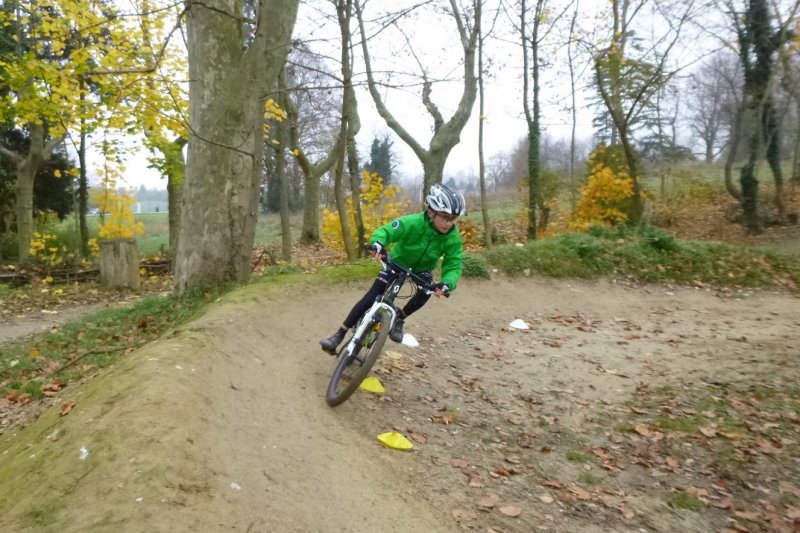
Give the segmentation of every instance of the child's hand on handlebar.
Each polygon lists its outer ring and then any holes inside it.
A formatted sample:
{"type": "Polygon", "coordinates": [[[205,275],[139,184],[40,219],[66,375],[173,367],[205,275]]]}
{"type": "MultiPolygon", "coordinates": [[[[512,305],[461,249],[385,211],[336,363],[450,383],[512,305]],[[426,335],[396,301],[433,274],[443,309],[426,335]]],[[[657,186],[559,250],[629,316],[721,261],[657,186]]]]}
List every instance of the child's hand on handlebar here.
{"type": "Polygon", "coordinates": [[[449,291],[450,293],[449,287],[445,284],[440,282],[434,285],[435,290],[434,291],[434,295],[438,298],[443,297],[441,296],[449,297],[449,291]]]}
{"type": "Polygon", "coordinates": [[[372,251],[372,259],[377,261],[381,261],[385,259],[386,255],[386,250],[380,242],[376,242],[369,246],[370,253],[372,251]]]}

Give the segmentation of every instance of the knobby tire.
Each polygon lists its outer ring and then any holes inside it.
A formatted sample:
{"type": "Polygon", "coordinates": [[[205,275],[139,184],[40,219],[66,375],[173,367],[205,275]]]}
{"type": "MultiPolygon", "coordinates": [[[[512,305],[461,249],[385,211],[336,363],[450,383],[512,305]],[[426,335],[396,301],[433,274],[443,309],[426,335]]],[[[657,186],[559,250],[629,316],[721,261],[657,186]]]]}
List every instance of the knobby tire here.
{"type": "Polygon", "coordinates": [[[352,356],[348,357],[342,351],[328,387],[326,395],[326,400],[329,406],[334,407],[339,405],[348,399],[358,388],[373,366],[382,350],[388,337],[391,326],[391,320],[388,313],[381,313],[378,320],[365,333],[365,338],[369,338],[377,326],[381,326],[370,346],[357,345],[352,356]],[[367,354],[363,357],[363,364],[358,360],[365,349],[367,354]]]}

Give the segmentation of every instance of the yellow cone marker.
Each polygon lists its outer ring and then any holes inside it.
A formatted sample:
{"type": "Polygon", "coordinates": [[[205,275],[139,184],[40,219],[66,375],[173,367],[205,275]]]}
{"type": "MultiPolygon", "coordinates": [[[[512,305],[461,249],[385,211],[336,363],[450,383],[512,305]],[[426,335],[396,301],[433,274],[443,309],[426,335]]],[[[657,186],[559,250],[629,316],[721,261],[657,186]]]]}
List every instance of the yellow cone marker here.
{"type": "Polygon", "coordinates": [[[413,445],[406,437],[399,433],[395,432],[387,432],[378,435],[377,438],[381,443],[390,448],[401,450],[409,450],[413,448],[413,445]]]}
{"type": "Polygon", "coordinates": [[[373,393],[377,394],[381,394],[385,392],[385,389],[381,382],[374,376],[369,376],[362,381],[360,385],[360,389],[373,393]]]}

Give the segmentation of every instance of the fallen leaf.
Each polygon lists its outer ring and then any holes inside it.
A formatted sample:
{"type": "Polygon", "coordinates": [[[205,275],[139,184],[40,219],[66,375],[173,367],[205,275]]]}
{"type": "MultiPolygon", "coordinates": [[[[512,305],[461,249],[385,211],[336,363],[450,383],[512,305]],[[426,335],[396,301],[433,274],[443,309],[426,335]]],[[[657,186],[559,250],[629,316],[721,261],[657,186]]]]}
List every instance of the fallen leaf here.
{"type": "Polygon", "coordinates": [[[471,465],[466,460],[455,458],[454,457],[451,461],[451,465],[457,468],[467,468],[471,465]]]}
{"type": "Polygon", "coordinates": [[[648,427],[647,425],[643,424],[639,424],[634,427],[635,431],[639,434],[643,436],[652,436],[655,432],[648,427]]]}
{"type": "Polygon", "coordinates": [[[552,503],[554,502],[554,498],[548,494],[544,494],[539,496],[539,500],[543,502],[544,503],[552,503]]]}
{"type": "Polygon", "coordinates": [[[503,514],[510,517],[515,517],[519,516],[522,512],[522,508],[515,506],[504,506],[499,508],[499,511],[503,514]]]}
{"type": "Polygon", "coordinates": [[[713,507],[714,507],[725,510],[730,509],[732,506],[732,499],[730,496],[716,502],[712,503],[713,507]]]}
{"type": "Polygon", "coordinates": [[[563,482],[556,480],[550,480],[543,483],[543,486],[555,489],[562,489],[566,486],[563,482]]]}
{"type": "Polygon", "coordinates": [[[483,487],[484,485],[481,477],[479,473],[475,472],[469,474],[469,479],[468,486],[475,488],[483,487]]]}
{"type": "Polygon", "coordinates": [[[602,459],[605,461],[612,461],[613,457],[603,448],[592,448],[591,450],[593,454],[602,459]]]}
{"type": "Polygon", "coordinates": [[[699,430],[701,433],[707,437],[711,438],[716,436],[717,432],[715,428],[709,427],[700,427],[699,430]]]}
{"type": "Polygon", "coordinates": [[[72,400],[68,400],[70,401],[67,401],[63,404],[60,412],[60,416],[64,416],[68,414],[69,414],[76,404],[76,401],[72,400]]]}
{"type": "Polygon", "coordinates": [[[694,495],[700,498],[707,498],[709,495],[708,490],[701,488],[690,486],[684,491],[690,494],[694,495]]]}
{"type": "Polygon", "coordinates": [[[581,487],[577,486],[571,486],[569,489],[570,492],[575,495],[578,499],[585,500],[591,499],[591,493],[590,493],[581,487]]]}
{"type": "Polygon", "coordinates": [[[431,422],[436,423],[448,425],[456,421],[456,417],[455,413],[446,413],[448,414],[434,415],[430,417],[431,422]]]}
{"type": "Polygon", "coordinates": [[[623,516],[624,518],[629,519],[633,518],[635,515],[635,511],[627,506],[622,505],[617,507],[617,508],[623,516]]]}
{"type": "Polygon", "coordinates": [[[800,490],[797,486],[790,482],[786,481],[779,481],[778,488],[779,492],[784,493],[789,493],[794,495],[800,497],[800,490]]]}
{"type": "Polygon", "coordinates": [[[486,495],[479,500],[477,504],[480,510],[490,510],[500,503],[500,499],[498,495],[492,493],[486,495]]]}
{"type": "Polygon", "coordinates": [[[414,441],[422,444],[427,442],[427,435],[418,433],[412,431],[408,431],[409,437],[414,441]]]}
{"type": "Polygon", "coordinates": [[[751,521],[755,522],[761,520],[761,514],[757,512],[735,511],[734,515],[745,520],[751,521]]]}

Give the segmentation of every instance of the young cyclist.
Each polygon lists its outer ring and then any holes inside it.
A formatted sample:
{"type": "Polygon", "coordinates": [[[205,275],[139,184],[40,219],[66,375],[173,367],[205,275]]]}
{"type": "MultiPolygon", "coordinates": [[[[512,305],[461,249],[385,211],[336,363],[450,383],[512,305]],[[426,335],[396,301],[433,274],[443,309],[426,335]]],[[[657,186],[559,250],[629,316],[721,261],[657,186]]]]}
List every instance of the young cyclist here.
{"type": "MultiPolygon", "coordinates": [[[[433,293],[419,290],[399,312],[389,335],[394,342],[402,342],[404,319],[424,306],[434,293],[437,297],[455,289],[462,272],[463,246],[455,221],[465,213],[465,200],[461,194],[442,184],[434,184],[426,197],[427,208],[419,213],[400,217],[375,230],[370,239],[370,249],[373,253],[373,259],[380,260],[390,246],[393,262],[410,269],[432,283],[433,279],[431,271],[436,268],[438,261],[442,258],[441,279],[433,293]]],[[[382,270],[369,290],[354,306],[336,333],[320,341],[323,351],[334,355],[346,333],[383,292],[390,280],[390,272],[382,270]]]]}

